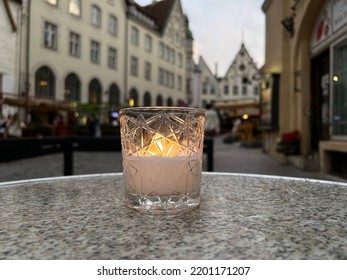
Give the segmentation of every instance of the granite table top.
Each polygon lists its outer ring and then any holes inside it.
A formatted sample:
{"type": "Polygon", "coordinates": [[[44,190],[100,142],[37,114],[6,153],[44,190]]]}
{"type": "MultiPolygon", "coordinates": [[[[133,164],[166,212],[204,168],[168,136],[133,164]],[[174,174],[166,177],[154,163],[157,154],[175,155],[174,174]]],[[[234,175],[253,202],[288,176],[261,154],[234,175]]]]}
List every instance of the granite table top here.
{"type": "Polygon", "coordinates": [[[284,177],[223,173],[203,173],[202,181],[201,204],[197,209],[177,215],[148,215],[129,209],[124,205],[123,175],[120,173],[52,178],[3,183],[0,184],[0,259],[164,259],[272,259],[347,259],[347,184],[335,182],[284,177]]]}

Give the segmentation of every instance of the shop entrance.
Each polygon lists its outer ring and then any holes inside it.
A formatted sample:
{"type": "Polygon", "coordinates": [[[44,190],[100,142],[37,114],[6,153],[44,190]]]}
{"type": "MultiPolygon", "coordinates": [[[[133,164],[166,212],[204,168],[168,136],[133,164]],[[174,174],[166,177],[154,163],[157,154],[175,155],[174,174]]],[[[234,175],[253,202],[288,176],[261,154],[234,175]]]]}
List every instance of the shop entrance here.
{"type": "Polygon", "coordinates": [[[311,110],[310,114],[311,120],[311,151],[318,151],[319,145],[319,140],[325,140],[329,139],[329,118],[330,113],[329,110],[330,88],[330,61],[329,50],[327,50],[322,53],[313,59],[311,63],[311,110]]]}

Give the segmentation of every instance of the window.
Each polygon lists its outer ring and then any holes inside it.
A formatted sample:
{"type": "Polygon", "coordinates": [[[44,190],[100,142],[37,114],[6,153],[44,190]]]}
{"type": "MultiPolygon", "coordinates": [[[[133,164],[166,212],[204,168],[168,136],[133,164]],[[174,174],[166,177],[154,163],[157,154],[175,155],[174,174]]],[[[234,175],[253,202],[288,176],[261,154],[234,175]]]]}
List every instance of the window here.
{"type": "Polygon", "coordinates": [[[114,69],[118,68],[117,67],[117,50],[115,48],[109,47],[108,52],[108,64],[109,68],[114,69]]]}
{"type": "Polygon", "coordinates": [[[101,25],[101,11],[99,7],[95,5],[93,5],[91,11],[91,21],[92,25],[97,26],[95,27],[100,27],[101,25]]]}
{"type": "Polygon", "coordinates": [[[131,57],[131,65],[130,69],[132,77],[133,76],[138,76],[138,59],[135,57],[131,57]]]}
{"type": "Polygon", "coordinates": [[[171,73],[170,76],[170,82],[171,80],[170,87],[173,88],[174,88],[175,84],[175,78],[174,73],[171,73]]]}
{"type": "Polygon", "coordinates": [[[208,85],[205,81],[203,84],[203,94],[207,94],[208,90],[208,85]]]}
{"type": "Polygon", "coordinates": [[[178,90],[182,90],[182,77],[180,76],[178,76],[178,90]]]}
{"type": "Polygon", "coordinates": [[[137,28],[133,27],[132,26],[131,33],[131,43],[136,46],[140,45],[139,44],[139,32],[137,28]]]}
{"type": "Polygon", "coordinates": [[[91,62],[99,64],[100,62],[100,43],[96,41],[93,41],[92,39],[91,44],[91,49],[90,56],[91,62]]]}
{"type": "Polygon", "coordinates": [[[224,88],[224,94],[227,95],[229,94],[229,89],[228,85],[225,85],[224,88]]]}
{"type": "Polygon", "coordinates": [[[111,15],[109,17],[109,22],[108,29],[109,33],[114,34],[112,35],[117,35],[118,24],[117,19],[115,16],[111,15]]]}
{"type": "Polygon", "coordinates": [[[81,15],[81,0],[69,0],[69,13],[75,16],[80,17],[81,15]]]}
{"type": "Polygon", "coordinates": [[[159,68],[159,78],[158,76],[159,83],[160,85],[164,85],[164,70],[161,68],[159,68]]]}
{"type": "Polygon", "coordinates": [[[54,6],[57,6],[58,4],[58,0],[46,0],[46,2],[54,6]]]}
{"type": "MultiPolygon", "coordinates": [[[[346,137],[347,135],[347,109],[346,111],[347,97],[346,91],[347,85],[347,40],[344,40],[338,44],[334,46],[333,51],[333,67],[332,88],[333,92],[332,97],[332,132],[333,136],[346,137]]],[[[322,107],[328,107],[327,101],[323,103],[322,107]]]]}
{"type": "Polygon", "coordinates": [[[44,39],[44,46],[47,48],[53,49],[57,49],[57,26],[51,23],[47,22],[45,22],[44,39]]]}
{"type": "Polygon", "coordinates": [[[145,37],[145,50],[148,52],[152,52],[152,40],[151,36],[147,34],[145,37]]]}
{"type": "Polygon", "coordinates": [[[210,94],[215,94],[215,85],[211,85],[210,90],[210,94]]]}
{"type": "Polygon", "coordinates": [[[247,95],[247,86],[243,86],[242,89],[242,95],[247,95]]]}
{"type": "Polygon", "coordinates": [[[254,96],[258,96],[258,92],[259,90],[258,86],[255,86],[254,89],[254,96]]]}
{"type": "Polygon", "coordinates": [[[70,32],[69,50],[70,55],[76,57],[80,57],[81,42],[80,35],[76,33],[72,32],[70,32]]]}
{"type": "Polygon", "coordinates": [[[182,67],[183,63],[183,58],[181,53],[179,53],[178,56],[178,66],[181,67],[182,67]]]}
{"type": "Polygon", "coordinates": [[[151,80],[151,64],[147,62],[145,64],[145,79],[149,81],[151,80]]]}
{"type": "Polygon", "coordinates": [[[165,47],[163,43],[161,42],[159,46],[159,56],[160,58],[164,58],[165,47]]]}
{"type": "Polygon", "coordinates": [[[238,95],[238,87],[236,84],[233,88],[233,95],[238,95]]]}
{"type": "Polygon", "coordinates": [[[171,52],[171,57],[170,61],[173,65],[175,62],[175,60],[176,54],[174,49],[172,49],[171,52]]]}

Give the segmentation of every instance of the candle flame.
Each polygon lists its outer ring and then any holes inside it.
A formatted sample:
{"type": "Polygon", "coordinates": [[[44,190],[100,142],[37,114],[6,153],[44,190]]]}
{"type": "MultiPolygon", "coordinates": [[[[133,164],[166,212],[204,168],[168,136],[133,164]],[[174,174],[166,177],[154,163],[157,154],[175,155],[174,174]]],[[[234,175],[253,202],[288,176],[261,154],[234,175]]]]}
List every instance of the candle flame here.
{"type": "Polygon", "coordinates": [[[173,140],[170,139],[159,133],[156,133],[153,137],[151,142],[145,152],[149,153],[151,155],[160,155],[166,157],[172,157],[176,155],[182,150],[180,145],[175,135],[173,133],[173,140]]]}

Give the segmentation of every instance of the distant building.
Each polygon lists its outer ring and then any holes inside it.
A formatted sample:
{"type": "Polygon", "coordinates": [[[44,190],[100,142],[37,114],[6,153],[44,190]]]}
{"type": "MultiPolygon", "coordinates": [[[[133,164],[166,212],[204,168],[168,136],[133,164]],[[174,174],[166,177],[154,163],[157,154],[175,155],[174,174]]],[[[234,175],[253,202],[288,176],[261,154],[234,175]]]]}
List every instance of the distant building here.
{"type": "Polygon", "coordinates": [[[248,114],[255,117],[259,117],[259,105],[261,77],[261,73],[243,43],[242,43],[240,48],[224,76],[222,77],[218,77],[211,70],[202,57],[200,57],[198,64],[196,67],[196,98],[198,106],[204,106],[209,103],[213,103],[216,108],[226,111],[228,111],[228,115],[232,118],[240,117],[245,114],[248,114]]]}
{"type": "Polygon", "coordinates": [[[1,103],[4,97],[11,93],[18,93],[18,85],[20,81],[20,74],[19,70],[21,61],[20,45],[21,41],[20,32],[22,27],[21,24],[21,7],[22,1],[18,0],[6,0],[0,2],[0,114],[2,113],[1,109],[3,109],[5,115],[7,115],[7,108],[2,108],[1,103]]]}

